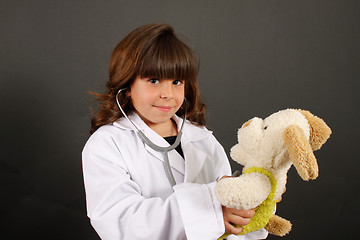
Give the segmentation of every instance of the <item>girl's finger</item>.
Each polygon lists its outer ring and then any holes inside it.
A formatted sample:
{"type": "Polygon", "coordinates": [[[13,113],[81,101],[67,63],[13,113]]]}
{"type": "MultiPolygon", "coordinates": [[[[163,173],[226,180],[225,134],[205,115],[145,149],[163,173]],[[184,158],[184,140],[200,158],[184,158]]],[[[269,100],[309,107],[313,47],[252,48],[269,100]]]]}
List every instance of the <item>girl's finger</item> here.
{"type": "Polygon", "coordinates": [[[228,217],[228,221],[233,224],[241,226],[244,226],[250,223],[251,222],[251,218],[244,218],[236,215],[232,215],[228,217]]]}
{"type": "Polygon", "coordinates": [[[238,227],[238,228],[228,222],[225,222],[225,231],[228,233],[238,235],[236,234],[240,234],[243,230],[243,228],[242,227],[238,227]]]}

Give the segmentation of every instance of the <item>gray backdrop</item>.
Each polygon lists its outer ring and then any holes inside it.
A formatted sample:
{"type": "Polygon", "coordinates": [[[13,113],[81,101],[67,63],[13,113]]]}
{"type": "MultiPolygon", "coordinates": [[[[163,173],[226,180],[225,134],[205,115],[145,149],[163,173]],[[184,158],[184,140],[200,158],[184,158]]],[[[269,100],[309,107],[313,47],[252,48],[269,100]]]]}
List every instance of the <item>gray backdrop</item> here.
{"type": "MultiPolygon", "coordinates": [[[[111,52],[117,43],[129,32],[140,25],[157,22],[169,23],[197,50],[201,58],[200,85],[202,96],[208,107],[208,126],[228,152],[236,142],[236,132],[242,123],[255,116],[264,117],[283,108],[300,108],[309,110],[326,120],[334,132],[331,138],[316,155],[320,166],[320,177],[314,182],[303,182],[292,167],[289,173],[288,188],[282,203],[278,205],[278,214],[292,221],[294,227],[291,233],[282,239],[325,239],[332,237],[342,239],[354,239],[358,223],[360,194],[358,177],[359,159],[357,152],[359,141],[359,92],[360,62],[359,1],[335,0],[248,0],[198,1],[194,0],[116,1],[82,1],[66,0],[50,1],[0,0],[0,61],[1,79],[0,96],[1,112],[0,123],[1,141],[0,170],[2,235],[11,234],[9,239],[98,239],[86,216],[81,164],[81,150],[88,137],[90,122],[88,90],[103,92],[107,74],[107,66],[111,52]]],[[[241,167],[232,162],[234,169],[241,167]]]]}

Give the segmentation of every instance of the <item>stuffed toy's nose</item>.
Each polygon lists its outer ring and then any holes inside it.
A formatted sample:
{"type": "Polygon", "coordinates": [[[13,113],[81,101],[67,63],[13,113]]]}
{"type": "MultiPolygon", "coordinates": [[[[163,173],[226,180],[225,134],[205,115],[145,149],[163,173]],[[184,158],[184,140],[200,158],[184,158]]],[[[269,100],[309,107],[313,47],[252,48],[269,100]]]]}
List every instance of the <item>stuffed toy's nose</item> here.
{"type": "Polygon", "coordinates": [[[249,121],[248,121],[242,125],[242,128],[244,128],[250,125],[251,121],[250,119],[249,121]]]}

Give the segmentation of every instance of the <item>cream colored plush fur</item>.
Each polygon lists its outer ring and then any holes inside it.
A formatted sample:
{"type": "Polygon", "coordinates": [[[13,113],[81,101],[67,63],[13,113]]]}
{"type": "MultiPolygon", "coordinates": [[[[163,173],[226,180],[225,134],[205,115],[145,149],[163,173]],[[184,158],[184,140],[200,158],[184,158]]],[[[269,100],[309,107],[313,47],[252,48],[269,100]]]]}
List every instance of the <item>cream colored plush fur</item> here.
{"type": "MultiPolygon", "coordinates": [[[[262,119],[255,117],[243,125],[238,131],[238,143],[231,150],[231,157],[240,164],[244,166],[245,170],[251,168],[261,168],[271,173],[276,180],[276,191],[274,200],[280,199],[284,191],[287,179],[287,172],[293,163],[301,177],[305,180],[315,179],[318,175],[318,166],[313,151],[320,148],[326,141],[332,132],[323,120],[304,110],[286,109],[273,114],[266,118],[262,119]]],[[[252,209],[259,206],[269,195],[271,186],[269,178],[262,174],[258,173],[251,173],[235,178],[225,178],[219,181],[215,189],[215,193],[220,202],[224,205],[228,207],[240,209],[252,209]]],[[[291,224],[286,220],[276,216],[266,220],[270,224],[265,228],[271,233],[279,236],[283,236],[291,230],[291,224]]]]}

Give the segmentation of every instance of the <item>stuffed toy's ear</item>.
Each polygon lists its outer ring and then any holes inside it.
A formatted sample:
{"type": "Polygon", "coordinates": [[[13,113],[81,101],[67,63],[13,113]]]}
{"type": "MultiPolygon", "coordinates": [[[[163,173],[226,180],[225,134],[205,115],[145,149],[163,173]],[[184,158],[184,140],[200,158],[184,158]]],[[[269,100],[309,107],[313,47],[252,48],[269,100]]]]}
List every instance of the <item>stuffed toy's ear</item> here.
{"type": "Polygon", "coordinates": [[[314,151],[320,149],[323,144],[327,141],[331,134],[331,130],[324,121],[320,118],[314,115],[308,111],[302,110],[297,110],[300,112],[304,115],[308,122],[310,127],[310,137],[309,141],[311,146],[314,151]]]}
{"type": "Polygon", "coordinates": [[[316,179],[318,175],[318,166],[317,161],[313,153],[313,150],[308,141],[302,129],[296,125],[291,125],[285,129],[283,134],[284,142],[287,148],[290,159],[293,163],[298,173],[302,179],[306,181],[316,179]]]}

